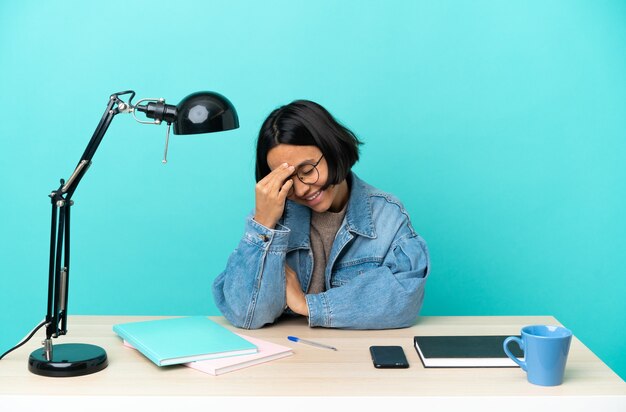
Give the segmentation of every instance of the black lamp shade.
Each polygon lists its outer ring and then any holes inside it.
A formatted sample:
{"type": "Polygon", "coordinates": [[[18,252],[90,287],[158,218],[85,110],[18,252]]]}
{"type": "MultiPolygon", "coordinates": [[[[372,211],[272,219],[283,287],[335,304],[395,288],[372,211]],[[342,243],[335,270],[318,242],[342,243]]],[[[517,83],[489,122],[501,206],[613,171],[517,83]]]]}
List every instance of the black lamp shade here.
{"type": "Polygon", "coordinates": [[[197,92],[189,95],[182,100],[177,106],[177,119],[173,125],[174,134],[181,135],[217,132],[235,129],[239,127],[238,117],[235,109],[231,102],[221,94],[213,92],[197,92]]]}

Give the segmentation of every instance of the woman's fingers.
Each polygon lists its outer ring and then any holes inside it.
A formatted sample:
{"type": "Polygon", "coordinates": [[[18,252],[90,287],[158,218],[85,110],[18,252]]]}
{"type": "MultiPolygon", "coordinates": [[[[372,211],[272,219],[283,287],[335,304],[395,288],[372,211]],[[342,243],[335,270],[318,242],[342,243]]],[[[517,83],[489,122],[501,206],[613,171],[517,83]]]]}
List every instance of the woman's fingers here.
{"type": "Polygon", "coordinates": [[[280,191],[286,180],[290,180],[289,178],[293,173],[295,169],[293,166],[289,166],[287,163],[283,163],[281,166],[275,169],[262,179],[258,182],[261,186],[267,188],[268,192],[276,192],[280,191]]]}
{"type": "Polygon", "coordinates": [[[256,197],[256,201],[255,220],[269,228],[273,228],[282,215],[284,208],[286,199],[293,182],[289,177],[293,174],[295,168],[284,163],[258,182],[255,187],[256,197]]]}
{"type": "Polygon", "coordinates": [[[292,179],[288,179],[287,182],[286,180],[280,190],[279,195],[283,201],[288,197],[290,189],[293,187],[294,183],[292,179]]]}

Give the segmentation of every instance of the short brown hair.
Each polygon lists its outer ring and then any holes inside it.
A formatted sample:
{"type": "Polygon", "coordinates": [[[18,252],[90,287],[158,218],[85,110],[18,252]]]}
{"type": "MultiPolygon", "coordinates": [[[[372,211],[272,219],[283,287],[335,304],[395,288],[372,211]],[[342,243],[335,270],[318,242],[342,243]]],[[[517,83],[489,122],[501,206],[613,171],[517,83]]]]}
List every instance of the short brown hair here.
{"type": "Polygon", "coordinates": [[[326,187],[340,183],[346,178],[352,167],[359,160],[359,147],[362,143],[351,131],[342,125],[322,106],[314,102],[306,100],[298,100],[278,108],[271,112],[261,127],[257,141],[256,162],[256,181],[258,182],[271,172],[267,159],[268,152],[273,148],[281,144],[305,146],[309,145],[318,147],[326,160],[328,167],[328,179],[326,183],[326,187]]]}

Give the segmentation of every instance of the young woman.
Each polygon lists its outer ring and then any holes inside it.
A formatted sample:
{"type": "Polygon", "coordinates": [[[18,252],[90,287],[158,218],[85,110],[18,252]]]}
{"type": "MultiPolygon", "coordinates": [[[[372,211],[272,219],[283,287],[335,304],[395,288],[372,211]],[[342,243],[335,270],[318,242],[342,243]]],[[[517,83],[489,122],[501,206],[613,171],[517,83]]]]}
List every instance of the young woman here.
{"type": "Polygon", "coordinates": [[[352,132],[341,125],[321,106],[311,101],[299,100],[274,110],[264,122],[258,135],[256,158],[256,208],[247,220],[243,238],[229,259],[225,271],[218,276],[213,285],[214,298],[223,315],[235,326],[243,328],[258,328],[274,322],[285,313],[296,313],[308,317],[309,326],[360,329],[378,329],[408,327],[415,322],[423,302],[425,282],[429,269],[429,257],[425,242],[414,230],[404,207],[396,198],[365,183],[350,170],[359,158],[358,148],[361,143],[352,132]]]}

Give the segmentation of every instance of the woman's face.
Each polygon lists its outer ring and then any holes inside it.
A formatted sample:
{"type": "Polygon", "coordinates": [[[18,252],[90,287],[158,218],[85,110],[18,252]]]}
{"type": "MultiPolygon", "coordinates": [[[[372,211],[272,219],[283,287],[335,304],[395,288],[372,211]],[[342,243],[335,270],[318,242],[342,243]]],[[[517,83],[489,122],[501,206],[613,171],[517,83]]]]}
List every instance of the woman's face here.
{"type": "Polygon", "coordinates": [[[331,186],[324,190],[320,189],[326,184],[328,177],[328,167],[320,149],[315,146],[300,146],[284,144],[279,144],[268,152],[267,159],[268,165],[272,171],[284,163],[294,166],[297,171],[299,167],[306,164],[311,165],[315,164],[319,161],[316,167],[319,173],[319,177],[316,182],[310,185],[302,182],[295,174],[291,177],[293,184],[293,192],[289,197],[289,199],[298,203],[306,206],[319,213],[325,212],[329,210],[337,212],[341,210],[347,201],[348,197],[347,183],[345,180],[339,184],[331,186]]]}

